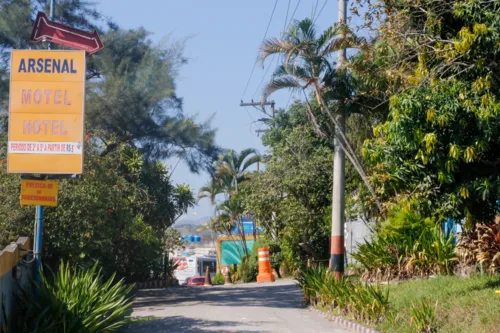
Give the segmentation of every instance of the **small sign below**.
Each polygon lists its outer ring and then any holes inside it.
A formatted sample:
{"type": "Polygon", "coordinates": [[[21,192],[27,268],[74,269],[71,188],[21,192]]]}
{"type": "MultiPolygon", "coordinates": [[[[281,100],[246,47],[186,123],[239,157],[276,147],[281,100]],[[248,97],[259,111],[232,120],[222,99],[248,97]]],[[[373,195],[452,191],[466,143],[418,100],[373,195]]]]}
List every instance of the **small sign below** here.
{"type": "Polygon", "coordinates": [[[38,180],[22,180],[21,187],[21,191],[20,202],[22,206],[33,206],[37,205],[57,207],[58,191],[58,181],[38,180]]]}

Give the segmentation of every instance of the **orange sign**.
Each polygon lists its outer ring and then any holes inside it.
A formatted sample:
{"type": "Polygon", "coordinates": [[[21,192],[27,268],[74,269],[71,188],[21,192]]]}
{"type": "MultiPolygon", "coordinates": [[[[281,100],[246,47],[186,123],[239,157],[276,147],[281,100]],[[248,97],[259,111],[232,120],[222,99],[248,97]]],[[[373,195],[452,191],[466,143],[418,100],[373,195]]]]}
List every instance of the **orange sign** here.
{"type": "Polygon", "coordinates": [[[57,206],[58,186],[58,182],[56,181],[27,180],[22,180],[21,189],[21,194],[20,201],[22,206],[31,205],[53,206],[57,206]]]}
{"type": "Polygon", "coordinates": [[[51,174],[81,174],[83,169],[84,106],[85,94],[85,51],[19,50],[13,50],[11,58],[11,75],[9,113],[8,173],[51,174]]]}

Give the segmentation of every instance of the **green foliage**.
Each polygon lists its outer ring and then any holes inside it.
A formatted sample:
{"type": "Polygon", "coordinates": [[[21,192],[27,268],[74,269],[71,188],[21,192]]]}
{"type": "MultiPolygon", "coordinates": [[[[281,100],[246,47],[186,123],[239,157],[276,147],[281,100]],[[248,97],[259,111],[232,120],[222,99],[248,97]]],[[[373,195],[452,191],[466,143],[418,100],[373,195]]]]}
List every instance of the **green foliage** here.
{"type": "Polygon", "coordinates": [[[414,315],[413,308],[420,312],[420,317],[428,318],[434,315],[437,320],[438,332],[469,332],[473,333],[496,332],[500,324],[500,318],[497,314],[500,310],[499,296],[494,291],[500,287],[500,276],[496,275],[492,276],[484,275],[482,276],[473,276],[466,278],[458,276],[439,276],[434,278],[410,280],[395,284],[390,284],[390,306],[389,313],[382,322],[377,325],[377,330],[381,332],[396,333],[406,333],[415,332],[415,326],[411,324],[411,319],[414,315]],[[422,301],[426,306],[426,311],[423,311],[422,301]]]}
{"type": "Polygon", "coordinates": [[[431,218],[422,218],[417,212],[401,208],[397,208],[392,211],[387,220],[381,223],[378,235],[382,237],[404,235],[413,240],[418,239],[423,232],[434,227],[435,223],[431,218]]]}
{"type": "Polygon", "coordinates": [[[185,243],[186,242],[182,240],[182,237],[179,231],[175,229],[170,228],[165,232],[164,239],[165,249],[167,253],[173,253],[182,247],[185,243]]]}
{"type": "Polygon", "coordinates": [[[303,265],[308,257],[320,260],[328,257],[329,223],[325,224],[323,217],[331,202],[331,171],[333,156],[332,151],[327,141],[317,136],[308,121],[304,105],[296,103],[288,112],[278,112],[271,128],[263,137],[263,141],[268,147],[269,155],[265,158],[266,170],[252,176],[241,189],[246,211],[251,212],[255,220],[265,230],[267,238],[280,243],[284,260],[290,271],[296,270],[303,265]]]}
{"type": "Polygon", "coordinates": [[[210,126],[209,122],[198,124],[194,118],[184,115],[182,111],[182,99],[175,94],[175,80],[180,66],[186,63],[186,59],[182,56],[184,42],[161,43],[155,46],[149,38],[149,33],[142,28],[133,30],[111,29],[101,36],[106,47],[89,60],[89,66],[92,70],[87,87],[86,118],[90,128],[98,133],[106,147],[106,152],[116,149],[116,144],[125,142],[141,147],[141,153],[153,159],[160,159],[175,156],[182,157],[194,173],[209,167],[219,151],[214,144],[215,132],[210,126]]]}
{"type": "Polygon", "coordinates": [[[374,236],[374,238],[359,246],[358,251],[351,256],[363,267],[363,278],[368,279],[380,279],[405,278],[417,275],[424,276],[432,274],[452,274],[457,260],[454,252],[455,248],[452,241],[452,235],[445,237],[439,228],[427,218],[423,218],[415,213],[402,210],[391,215],[390,219],[382,224],[382,231],[374,236]]]}
{"type": "Polygon", "coordinates": [[[241,262],[237,269],[238,277],[243,283],[255,282],[258,274],[258,260],[256,260],[253,256],[249,255],[245,255],[241,258],[241,262]]]}
{"type": "Polygon", "coordinates": [[[389,302],[389,289],[380,287],[379,285],[372,285],[360,283],[350,278],[335,279],[334,275],[321,265],[315,268],[309,268],[301,272],[298,278],[298,283],[304,293],[304,298],[312,304],[323,308],[328,311],[335,311],[340,314],[349,316],[357,320],[370,323],[377,323],[383,320],[388,310],[389,302]]]}
{"type": "Polygon", "coordinates": [[[39,291],[39,298],[35,301],[29,299],[25,305],[28,309],[22,314],[26,317],[18,321],[20,332],[75,333],[102,333],[116,331],[131,321],[129,317],[133,304],[128,296],[134,286],[126,286],[123,280],[115,281],[115,274],[105,281],[97,263],[89,270],[82,270],[65,263],[61,262],[59,269],[51,278],[42,274],[42,282],[39,291]]]}
{"type": "Polygon", "coordinates": [[[420,304],[412,305],[412,310],[411,325],[417,333],[431,333],[438,332],[438,328],[436,312],[438,303],[436,303],[434,307],[429,304],[426,300],[422,300],[420,304]]]}
{"type": "Polygon", "coordinates": [[[225,282],[224,274],[223,276],[221,273],[217,273],[212,280],[212,284],[215,285],[223,285],[225,282]]]}
{"type": "MultiPolygon", "coordinates": [[[[57,267],[60,258],[89,267],[97,260],[101,263],[104,274],[109,275],[114,272],[130,281],[138,281],[150,277],[151,272],[158,277],[163,271],[161,260],[166,244],[166,231],[194,202],[193,193],[184,185],[174,186],[170,181],[166,168],[160,163],[149,163],[132,147],[123,145],[103,157],[99,156],[100,148],[92,139],[87,142],[85,161],[85,176],[80,179],[60,181],[58,208],[45,208],[45,235],[44,242],[45,262],[52,267],[57,267]]],[[[3,231],[0,235],[0,243],[6,244],[18,235],[32,235],[32,209],[20,207],[18,203],[19,194],[19,177],[12,175],[7,175],[4,164],[0,170],[0,180],[3,190],[1,196],[0,225],[3,231]]]]}
{"type": "Polygon", "coordinates": [[[398,202],[402,197],[419,202],[418,210],[426,216],[468,218],[467,229],[474,223],[491,223],[497,211],[497,202],[500,198],[499,150],[500,142],[496,134],[500,128],[500,78],[495,73],[499,71],[500,9],[497,1],[477,1],[445,0],[438,3],[431,0],[417,1],[381,1],[378,11],[392,14],[380,16],[381,20],[377,25],[378,39],[363,60],[378,62],[371,73],[386,80],[388,91],[394,93],[389,100],[390,115],[388,120],[374,128],[376,138],[366,144],[365,155],[373,167],[372,181],[376,183],[377,191],[389,202],[398,202]]]}
{"type": "MultiPolygon", "coordinates": [[[[194,172],[211,168],[212,160],[220,153],[214,142],[215,132],[208,123],[200,123],[182,112],[182,99],[176,95],[176,82],[179,69],[187,60],[182,56],[184,41],[165,41],[157,45],[152,42],[144,29],[121,30],[115,23],[105,21],[91,1],[56,1],[55,16],[57,20],[87,30],[98,29],[106,47],[87,59],[86,124],[88,139],[85,145],[85,170],[81,179],[60,180],[59,207],[46,209],[46,236],[44,240],[44,259],[50,266],[56,267],[61,258],[90,268],[97,259],[101,263],[105,276],[114,272],[130,281],[137,281],[161,274],[166,230],[195,202],[190,188],[186,185],[172,185],[168,169],[159,160],[172,156],[180,156],[194,172]]],[[[7,111],[11,49],[46,48],[46,43],[28,45],[33,20],[38,10],[48,11],[48,1],[0,0],[0,113],[7,111]]],[[[0,143],[0,231],[0,247],[22,235],[32,236],[33,210],[29,207],[19,207],[19,176],[5,174],[6,128],[8,118],[1,116],[0,143]]]]}

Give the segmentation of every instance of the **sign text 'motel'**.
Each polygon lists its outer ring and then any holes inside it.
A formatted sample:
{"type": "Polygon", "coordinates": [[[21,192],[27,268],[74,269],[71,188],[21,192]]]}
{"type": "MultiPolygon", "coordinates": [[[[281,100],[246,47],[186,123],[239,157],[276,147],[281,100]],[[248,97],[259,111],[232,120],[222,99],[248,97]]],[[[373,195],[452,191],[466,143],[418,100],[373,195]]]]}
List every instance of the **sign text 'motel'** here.
{"type": "Polygon", "coordinates": [[[13,50],[11,60],[10,106],[8,156],[8,173],[50,174],[81,174],[83,170],[83,140],[85,81],[85,51],[63,51],[13,50]]]}

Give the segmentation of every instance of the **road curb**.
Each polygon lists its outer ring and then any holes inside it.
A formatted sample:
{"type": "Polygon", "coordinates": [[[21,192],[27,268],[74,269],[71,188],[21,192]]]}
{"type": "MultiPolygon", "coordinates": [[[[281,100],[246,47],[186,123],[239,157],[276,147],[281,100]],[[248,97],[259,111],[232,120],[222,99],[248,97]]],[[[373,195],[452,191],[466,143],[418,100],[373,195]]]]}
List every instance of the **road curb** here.
{"type": "Polygon", "coordinates": [[[354,332],[365,333],[381,333],[377,331],[376,330],[365,327],[357,323],[349,321],[339,317],[335,316],[332,314],[317,309],[313,307],[309,307],[309,310],[315,312],[325,318],[333,322],[346,328],[348,328],[354,331],[354,332]]]}

